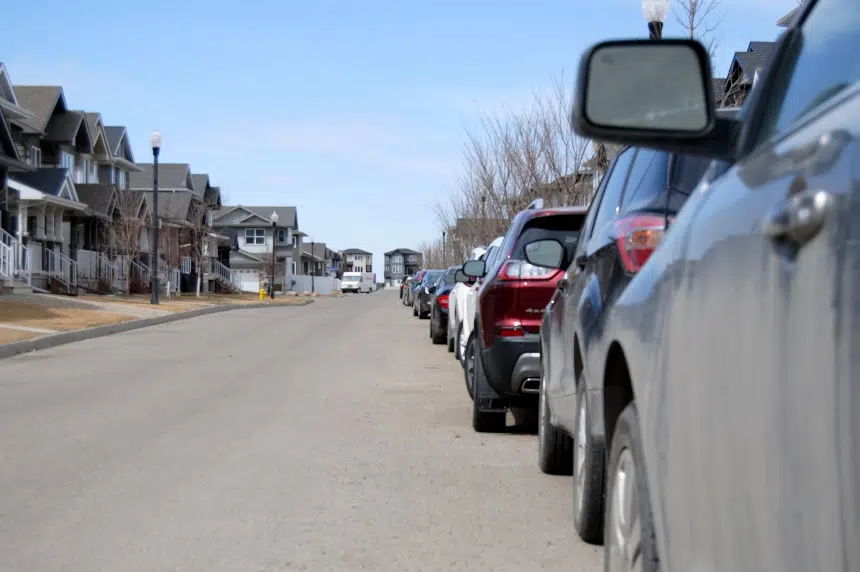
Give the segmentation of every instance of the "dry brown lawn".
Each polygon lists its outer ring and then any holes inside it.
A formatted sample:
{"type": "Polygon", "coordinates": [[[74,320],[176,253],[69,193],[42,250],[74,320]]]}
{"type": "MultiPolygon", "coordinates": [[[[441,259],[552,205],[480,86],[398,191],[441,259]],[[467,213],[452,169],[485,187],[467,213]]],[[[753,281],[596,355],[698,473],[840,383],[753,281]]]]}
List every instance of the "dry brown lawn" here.
{"type": "Polygon", "coordinates": [[[44,335],[38,333],[0,328],[0,345],[32,339],[44,335]]]}
{"type": "Polygon", "coordinates": [[[68,331],[124,322],[134,320],[136,316],[86,309],[52,308],[32,303],[0,301],[0,323],[61,331],[68,331]]]}

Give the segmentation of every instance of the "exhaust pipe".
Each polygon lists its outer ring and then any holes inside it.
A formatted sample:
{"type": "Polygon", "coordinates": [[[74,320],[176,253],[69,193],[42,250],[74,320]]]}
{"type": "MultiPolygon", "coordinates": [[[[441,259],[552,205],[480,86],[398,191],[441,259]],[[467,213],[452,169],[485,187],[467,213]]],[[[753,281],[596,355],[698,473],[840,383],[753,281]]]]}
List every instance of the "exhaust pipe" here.
{"type": "Polygon", "coordinates": [[[539,393],[540,389],[540,378],[528,378],[524,380],[521,386],[521,393],[539,393]]]}

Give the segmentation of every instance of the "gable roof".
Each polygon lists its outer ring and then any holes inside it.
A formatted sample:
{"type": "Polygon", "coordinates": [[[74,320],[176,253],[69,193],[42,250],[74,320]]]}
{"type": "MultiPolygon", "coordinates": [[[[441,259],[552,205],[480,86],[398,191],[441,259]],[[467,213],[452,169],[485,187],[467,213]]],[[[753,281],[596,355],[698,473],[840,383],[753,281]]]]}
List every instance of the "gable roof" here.
{"type": "Polygon", "coordinates": [[[64,94],[61,86],[13,86],[19,104],[31,113],[31,118],[26,122],[25,133],[44,133],[47,126],[55,110],[59,104],[61,112],[67,110],[64,94]]]}
{"type": "Polygon", "coordinates": [[[40,168],[32,172],[18,173],[9,176],[24,184],[45,194],[74,201],[78,201],[77,193],[69,175],[68,170],[64,168],[49,167],[45,168],[40,168]]]}
{"type": "Polygon", "coordinates": [[[122,154],[122,150],[121,147],[123,138],[126,133],[126,128],[123,126],[105,126],[105,130],[111,154],[117,156],[122,154]]]}
{"type": "Polygon", "coordinates": [[[203,197],[204,202],[212,208],[222,209],[222,205],[220,187],[209,186],[206,190],[203,197]]]}
{"type": "Polygon", "coordinates": [[[6,118],[3,108],[0,108],[0,165],[26,170],[34,170],[34,167],[22,162],[9,125],[6,118]]]}
{"type": "Polygon", "coordinates": [[[343,251],[343,254],[357,254],[372,255],[372,253],[356,248],[350,248],[343,251]]]}
{"type": "Polygon", "coordinates": [[[32,114],[21,106],[16,94],[7,69],[4,63],[0,61],[0,108],[4,109],[8,120],[14,119],[27,121],[32,118],[32,114]]]}
{"type": "Polygon", "coordinates": [[[302,243],[302,255],[309,254],[316,258],[322,260],[326,260],[326,254],[328,249],[326,243],[322,242],[316,242],[312,243],[302,243]],[[311,244],[313,244],[313,250],[311,250],[311,244]]]}
{"type": "Polygon", "coordinates": [[[397,253],[409,255],[423,255],[422,253],[406,248],[399,248],[385,253],[383,254],[388,255],[395,254],[397,253]]]}
{"type": "Polygon", "coordinates": [[[278,227],[285,227],[298,228],[296,207],[274,206],[254,206],[236,205],[213,212],[213,220],[215,225],[232,226],[242,226],[247,227],[256,226],[260,226],[259,219],[270,225],[270,216],[273,211],[278,214],[278,227]],[[234,222],[228,222],[227,218],[231,213],[235,214],[238,209],[246,212],[247,216],[239,218],[237,223],[235,217],[230,217],[234,222]],[[243,221],[251,219],[250,222],[244,223],[243,221]]]}
{"type": "MultiPolygon", "coordinates": [[[[159,191],[158,196],[158,214],[159,218],[176,223],[186,223],[189,211],[193,199],[191,191],[159,191]]],[[[152,193],[142,193],[150,211],[153,211],[153,197],[152,193]]]]}
{"type": "MultiPolygon", "coordinates": [[[[158,183],[159,189],[170,190],[182,190],[193,191],[190,181],[190,166],[186,163],[159,163],[158,178],[158,183]]],[[[153,179],[153,164],[137,163],[141,171],[130,173],[130,189],[151,190],[153,179]]]]}
{"type": "Polygon", "coordinates": [[[210,183],[208,174],[192,174],[192,185],[194,193],[201,197],[205,197],[206,190],[210,187],[210,183]]]}
{"type": "Polygon", "coordinates": [[[76,189],[80,201],[87,204],[89,213],[93,216],[106,219],[111,217],[115,204],[116,186],[109,184],[77,184],[76,189]]]}
{"type": "Polygon", "coordinates": [[[80,142],[84,147],[83,151],[91,153],[93,149],[93,138],[90,132],[84,112],[76,111],[68,111],[53,114],[50,119],[45,129],[45,140],[56,143],[68,143],[77,146],[80,142]]]}
{"type": "Polygon", "coordinates": [[[731,80],[735,66],[739,67],[742,74],[743,74],[741,83],[744,85],[752,83],[757,69],[763,69],[767,67],[775,47],[775,42],[764,42],[754,41],[749,44],[747,51],[740,52],[736,52],[731,64],[728,77],[731,80]]]}

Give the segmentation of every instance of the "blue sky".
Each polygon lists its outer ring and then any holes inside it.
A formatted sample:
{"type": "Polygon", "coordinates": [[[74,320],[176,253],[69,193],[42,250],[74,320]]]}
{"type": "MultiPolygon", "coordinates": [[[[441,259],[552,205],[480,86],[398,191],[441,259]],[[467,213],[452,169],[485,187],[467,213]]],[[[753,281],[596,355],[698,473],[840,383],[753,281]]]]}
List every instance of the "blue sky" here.
{"type": "MultiPolygon", "coordinates": [[[[642,36],[647,33],[638,0],[438,0],[431,2],[324,0],[258,0],[241,4],[216,0],[152,0],[141,2],[41,0],[38,11],[22,1],[4,6],[4,32],[0,39],[0,54],[15,84],[62,85],[71,108],[101,112],[107,124],[127,125],[137,161],[150,160],[149,135],[157,127],[164,137],[162,162],[189,162],[194,172],[208,172],[232,203],[297,205],[301,230],[337,249],[356,247],[374,252],[380,278],[383,252],[398,247],[412,247],[439,234],[432,206],[456,188],[465,128],[474,124],[483,110],[525,106],[534,92],[550,87],[554,76],[573,77],[580,54],[589,44],[605,38],[642,36]]],[[[780,33],[774,22],[796,5],[796,0],[721,0],[717,73],[724,75],[734,51],[745,49],[750,40],[773,40],[780,33]]],[[[682,32],[671,16],[663,33],[668,37],[682,32]]]]}

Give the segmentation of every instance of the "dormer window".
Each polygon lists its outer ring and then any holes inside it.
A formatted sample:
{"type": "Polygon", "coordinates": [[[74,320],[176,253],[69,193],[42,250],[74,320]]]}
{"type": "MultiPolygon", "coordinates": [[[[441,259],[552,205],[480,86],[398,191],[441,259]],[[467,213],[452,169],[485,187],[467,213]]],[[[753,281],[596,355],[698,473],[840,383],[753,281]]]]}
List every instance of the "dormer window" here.
{"type": "Polygon", "coordinates": [[[30,150],[30,164],[35,167],[41,167],[42,161],[42,156],[40,147],[33,146],[30,150]]]}
{"type": "Polygon", "coordinates": [[[75,171],[74,170],[75,165],[74,156],[70,153],[60,151],[58,165],[62,168],[68,169],[71,172],[75,171]]]}

